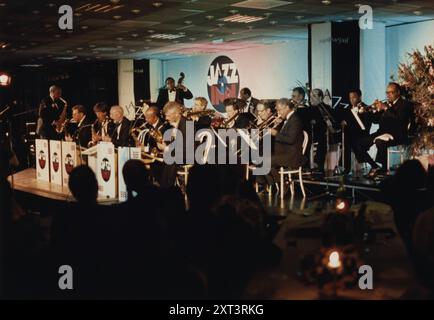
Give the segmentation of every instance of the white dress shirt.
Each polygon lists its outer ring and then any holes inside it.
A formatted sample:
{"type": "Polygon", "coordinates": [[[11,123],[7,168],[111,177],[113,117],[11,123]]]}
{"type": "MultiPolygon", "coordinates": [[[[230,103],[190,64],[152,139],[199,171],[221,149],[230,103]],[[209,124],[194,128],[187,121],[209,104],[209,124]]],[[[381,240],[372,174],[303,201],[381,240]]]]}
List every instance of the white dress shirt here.
{"type": "Polygon", "coordinates": [[[176,90],[170,91],[168,88],[168,98],[169,100],[167,101],[171,102],[174,102],[176,99],[176,90]]]}

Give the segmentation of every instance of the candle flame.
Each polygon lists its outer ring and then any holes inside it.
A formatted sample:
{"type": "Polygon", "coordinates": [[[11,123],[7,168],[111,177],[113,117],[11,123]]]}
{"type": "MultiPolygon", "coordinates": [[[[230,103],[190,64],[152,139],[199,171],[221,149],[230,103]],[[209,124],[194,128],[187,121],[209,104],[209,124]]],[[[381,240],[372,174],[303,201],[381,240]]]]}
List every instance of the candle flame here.
{"type": "Polygon", "coordinates": [[[345,203],[343,202],[339,202],[341,203],[338,203],[336,207],[337,207],[337,209],[341,210],[345,208],[345,203]]]}
{"type": "Polygon", "coordinates": [[[336,251],[334,251],[330,253],[329,258],[328,266],[331,268],[339,268],[341,265],[339,253],[336,251]]]}

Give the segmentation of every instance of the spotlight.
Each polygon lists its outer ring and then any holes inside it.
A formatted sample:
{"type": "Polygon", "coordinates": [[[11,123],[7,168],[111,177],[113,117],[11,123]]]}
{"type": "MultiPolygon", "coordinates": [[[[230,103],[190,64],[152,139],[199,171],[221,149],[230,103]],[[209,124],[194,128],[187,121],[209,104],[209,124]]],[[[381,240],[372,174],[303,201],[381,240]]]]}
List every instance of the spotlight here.
{"type": "Polygon", "coordinates": [[[12,79],[10,75],[4,72],[0,72],[0,86],[2,87],[6,87],[10,85],[12,79]]]}

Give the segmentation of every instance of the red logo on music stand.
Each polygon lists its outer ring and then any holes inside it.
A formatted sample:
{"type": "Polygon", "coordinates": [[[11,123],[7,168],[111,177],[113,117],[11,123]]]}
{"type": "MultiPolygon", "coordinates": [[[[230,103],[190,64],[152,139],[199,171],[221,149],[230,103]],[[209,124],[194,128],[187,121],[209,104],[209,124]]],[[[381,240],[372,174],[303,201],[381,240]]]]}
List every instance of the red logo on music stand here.
{"type": "Polygon", "coordinates": [[[44,169],[46,164],[46,157],[44,151],[41,150],[39,153],[38,158],[38,162],[41,169],[44,169]]]}
{"type": "Polygon", "coordinates": [[[65,169],[68,175],[71,173],[74,167],[74,162],[72,156],[69,154],[67,154],[65,158],[65,169]]]}
{"type": "Polygon", "coordinates": [[[59,162],[58,155],[55,151],[55,153],[53,153],[53,163],[52,161],[54,171],[57,172],[59,168],[59,162]]]}
{"type": "Polygon", "coordinates": [[[103,158],[103,159],[101,163],[101,174],[104,181],[107,182],[110,180],[111,172],[111,166],[109,161],[107,158],[103,158]]]}

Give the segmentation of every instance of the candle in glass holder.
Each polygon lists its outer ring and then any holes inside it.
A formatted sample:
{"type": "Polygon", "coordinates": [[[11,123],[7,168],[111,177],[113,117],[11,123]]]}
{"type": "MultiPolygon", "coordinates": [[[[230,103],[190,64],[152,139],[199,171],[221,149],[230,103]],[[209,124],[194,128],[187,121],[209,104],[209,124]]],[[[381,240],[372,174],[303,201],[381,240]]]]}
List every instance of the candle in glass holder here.
{"type": "Polygon", "coordinates": [[[336,251],[332,251],[329,256],[329,260],[328,264],[327,264],[329,268],[336,269],[340,267],[341,267],[341,263],[339,253],[336,251]]]}

